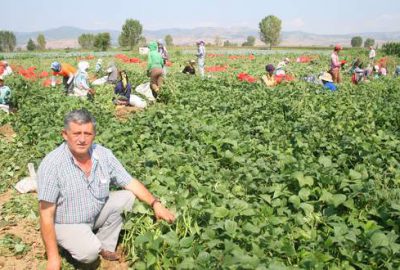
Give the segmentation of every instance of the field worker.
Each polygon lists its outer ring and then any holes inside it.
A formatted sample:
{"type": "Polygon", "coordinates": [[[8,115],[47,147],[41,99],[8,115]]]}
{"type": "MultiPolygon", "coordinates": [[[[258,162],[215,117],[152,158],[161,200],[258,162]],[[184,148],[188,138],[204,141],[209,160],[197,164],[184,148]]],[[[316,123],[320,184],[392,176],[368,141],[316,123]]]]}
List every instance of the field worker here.
{"type": "Polygon", "coordinates": [[[395,75],[394,73],[395,77],[399,77],[400,75],[400,65],[398,66],[397,66],[395,70],[395,75]]]}
{"type": "Polygon", "coordinates": [[[70,95],[78,97],[86,97],[94,95],[94,91],[89,85],[87,69],[88,69],[90,65],[88,61],[82,61],[78,63],[78,71],[75,76],[74,81],[74,86],[73,91],[70,95]]]}
{"type": "Polygon", "coordinates": [[[286,65],[290,62],[290,59],[289,58],[285,58],[283,61],[279,62],[275,71],[275,74],[278,75],[284,75],[286,74],[285,69],[286,65]]]}
{"type": "Polygon", "coordinates": [[[92,85],[102,85],[106,83],[112,84],[116,84],[118,81],[118,69],[113,61],[108,64],[107,70],[106,68],[107,75],[92,82],[92,85]]]}
{"type": "Polygon", "coordinates": [[[325,89],[328,89],[332,91],[336,91],[337,89],[336,85],[333,82],[332,75],[330,73],[326,72],[324,72],[319,78],[322,82],[323,85],[325,89]]]}
{"type": "Polygon", "coordinates": [[[4,77],[0,75],[0,109],[6,111],[4,112],[9,112],[9,107],[11,96],[11,91],[9,87],[4,85],[4,77]]]}
{"type": "Polygon", "coordinates": [[[361,61],[357,61],[353,70],[352,78],[352,82],[355,84],[358,84],[362,82],[366,79],[365,76],[366,72],[363,68],[363,64],[361,61]]]}
{"type": "Polygon", "coordinates": [[[184,68],[182,72],[182,73],[187,74],[195,75],[195,60],[190,60],[184,68]]]}
{"type": "Polygon", "coordinates": [[[102,66],[103,60],[100,58],[99,58],[96,63],[95,67],[95,71],[96,75],[100,75],[101,74],[103,70],[102,71],[102,66]]]}
{"type": "Polygon", "coordinates": [[[163,82],[163,73],[164,59],[163,61],[161,54],[157,51],[158,47],[156,42],[151,42],[148,46],[150,51],[149,50],[148,59],[147,72],[150,77],[150,87],[153,93],[153,96],[156,97],[159,92],[163,82]]]}
{"type": "Polygon", "coordinates": [[[369,57],[368,55],[370,63],[373,64],[374,61],[376,56],[376,52],[374,48],[372,47],[374,46],[370,46],[369,49],[369,57]]]}
{"type": "Polygon", "coordinates": [[[51,68],[53,71],[52,81],[51,84],[53,88],[56,84],[56,76],[58,75],[63,77],[63,83],[65,90],[66,94],[69,94],[73,92],[73,87],[74,87],[73,83],[74,75],[76,72],[76,70],[72,65],[65,63],[60,64],[59,62],[54,62],[51,64],[51,68]]]}
{"type": "Polygon", "coordinates": [[[330,71],[334,83],[341,83],[341,77],[340,73],[341,63],[339,60],[339,52],[343,49],[341,45],[336,45],[334,48],[334,50],[331,55],[331,64],[330,71]]]}
{"type": "Polygon", "coordinates": [[[197,47],[197,51],[198,50],[196,55],[198,60],[198,66],[201,77],[204,78],[205,59],[206,55],[205,44],[205,42],[201,40],[196,43],[197,47]]]}
{"type": "Polygon", "coordinates": [[[262,76],[262,80],[265,84],[266,86],[271,87],[276,86],[277,84],[274,74],[275,68],[272,64],[269,64],[265,66],[266,74],[262,76]]]}
{"type": "Polygon", "coordinates": [[[4,60],[2,61],[0,61],[0,76],[3,76],[3,78],[12,74],[13,72],[11,67],[10,67],[8,62],[4,60]]]}
{"type": "Polygon", "coordinates": [[[96,132],[96,122],[93,116],[85,109],[73,110],[65,116],[62,134],[64,142],[43,159],[38,170],[38,192],[41,236],[44,242],[47,256],[47,269],[60,269],[61,263],[58,246],[68,251],[73,258],[83,264],[97,263],[99,254],[106,260],[114,261],[119,259],[119,255],[115,251],[123,220],[120,214],[125,210],[130,210],[136,198],[148,204],[153,210],[156,218],[172,223],[175,219],[174,214],[164,207],[158,198],[151,194],[147,188],[138,180],[130,175],[109,149],[94,143],[96,132]],[[123,188],[125,190],[110,191],[110,184],[123,188]]]}
{"type": "Polygon", "coordinates": [[[120,79],[116,85],[114,89],[114,93],[119,97],[114,102],[118,105],[128,105],[129,103],[130,98],[131,94],[131,85],[129,82],[128,77],[125,71],[123,70],[119,72],[119,77],[120,79]]]}
{"type": "Polygon", "coordinates": [[[164,44],[163,39],[162,41],[161,39],[157,41],[158,48],[158,52],[159,52],[164,62],[163,71],[164,77],[166,77],[167,71],[166,63],[169,58],[167,50],[165,45],[164,44]]]}

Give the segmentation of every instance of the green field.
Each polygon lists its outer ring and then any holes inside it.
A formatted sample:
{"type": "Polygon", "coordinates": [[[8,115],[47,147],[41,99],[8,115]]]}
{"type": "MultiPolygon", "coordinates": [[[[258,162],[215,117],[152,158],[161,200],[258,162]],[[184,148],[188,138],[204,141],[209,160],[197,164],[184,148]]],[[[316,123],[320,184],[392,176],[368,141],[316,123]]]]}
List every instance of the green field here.
{"type": "MultiPolygon", "coordinates": [[[[63,96],[61,86],[53,88],[42,87],[42,79],[28,80],[16,74],[6,82],[12,88],[16,112],[9,115],[0,112],[0,125],[10,124],[17,135],[9,144],[0,136],[0,192],[8,191],[26,172],[26,163],[31,162],[38,166],[42,158],[62,141],[60,134],[64,115],[72,109],[85,107],[93,113],[98,123],[97,142],[111,149],[131,174],[139,179],[178,215],[173,225],[154,222],[152,211],[142,203],[136,203],[133,211],[127,214],[121,241],[133,268],[139,269],[400,269],[400,79],[392,78],[393,67],[399,59],[389,58],[388,65],[390,75],[359,86],[351,84],[350,75],[343,72],[344,81],[337,92],[330,92],[300,80],[304,76],[327,70],[329,65],[329,52],[310,51],[315,60],[312,64],[301,64],[294,61],[301,54],[298,50],[277,54],[256,55],[253,61],[246,56],[233,59],[223,52],[206,60],[207,66],[226,65],[226,72],[209,73],[207,79],[180,74],[183,64],[195,55],[171,50],[171,66],[158,102],[145,110],[131,115],[125,120],[117,119],[112,101],[113,91],[111,86],[98,87],[94,102],[63,96]],[[266,63],[279,63],[284,56],[292,59],[287,70],[297,79],[269,90],[259,82],[251,84],[237,80],[237,74],[243,71],[260,79],[266,63]]],[[[104,62],[114,60],[120,68],[127,70],[132,84],[137,85],[147,80],[144,65],[123,63],[109,55],[104,62]]],[[[8,61],[13,65],[36,66],[38,72],[48,71],[52,58],[27,57],[8,61]]],[[[346,51],[342,57],[350,62],[359,55],[365,62],[367,51],[346,51]]],[[[78,61],[75,56],[63,58],[74,66],[78,61]]],[[[96,58],[90,61],[93,73],[96,58]]],[[[34,209],[35,203],[29,202],[34,209]]]]}

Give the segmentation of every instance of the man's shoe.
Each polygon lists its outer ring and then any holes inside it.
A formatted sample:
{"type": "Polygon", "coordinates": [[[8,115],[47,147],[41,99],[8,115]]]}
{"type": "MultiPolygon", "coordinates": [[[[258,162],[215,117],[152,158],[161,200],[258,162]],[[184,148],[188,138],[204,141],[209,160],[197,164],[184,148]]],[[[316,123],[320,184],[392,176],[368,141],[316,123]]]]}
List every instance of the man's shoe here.
{"type": "Polygon", "coordinates": [[[120,258],[118,254],[116,253],[118,252],[113,252],[102,249],[100,252],[100,256],[101,255],[103,259],[110,261],[118,261],[120,258]]]}

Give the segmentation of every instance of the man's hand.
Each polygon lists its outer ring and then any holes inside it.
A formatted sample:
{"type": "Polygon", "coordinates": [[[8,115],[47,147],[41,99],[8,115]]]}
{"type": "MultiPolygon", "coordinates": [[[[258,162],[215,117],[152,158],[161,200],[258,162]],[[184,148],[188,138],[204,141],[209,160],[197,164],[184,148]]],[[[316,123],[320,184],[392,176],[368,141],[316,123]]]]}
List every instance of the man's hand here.
{"type": "Polygon", "coordinates": [[[153,206],[153,209],[157,220],[161,219],[166,221],[169,223],[171,223],[175,221],[175,215],[162,205],[161,203],[157,201],[153,206]]]}
{"type": "Polygon", "coordinates": [[[59,256],[57,257],[52,259],[48,259],[46,270],[60,270],[61,268],[61,260],[59,256]]]}

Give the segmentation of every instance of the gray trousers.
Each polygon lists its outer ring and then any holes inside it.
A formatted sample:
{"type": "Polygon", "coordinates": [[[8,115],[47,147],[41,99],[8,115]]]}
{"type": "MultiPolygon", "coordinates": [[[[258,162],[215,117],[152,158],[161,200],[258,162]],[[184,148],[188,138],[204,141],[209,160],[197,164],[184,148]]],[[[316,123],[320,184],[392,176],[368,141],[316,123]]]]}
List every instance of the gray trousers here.
{"type": "Polygon", "coordinates": [[[121,213],[125,210],[131,210],[135,199],[135,197],[130,191],[124,190],[111,192],[109,198],[94,223],[95,224],[55,224],[57,243],[70,253],[73,258],[82,263],[91,263],[96,260],[101,249],[103,249],[114,252],[118,241],[119,234],[122,228],[122,218],[121,213]],[[93,233],[93,230],[98,230],[96,234],[93,233]]]}

